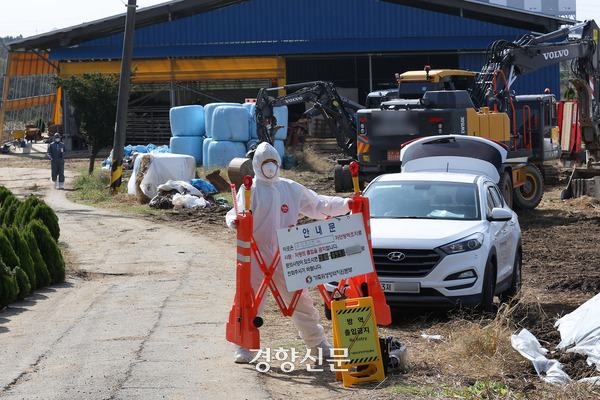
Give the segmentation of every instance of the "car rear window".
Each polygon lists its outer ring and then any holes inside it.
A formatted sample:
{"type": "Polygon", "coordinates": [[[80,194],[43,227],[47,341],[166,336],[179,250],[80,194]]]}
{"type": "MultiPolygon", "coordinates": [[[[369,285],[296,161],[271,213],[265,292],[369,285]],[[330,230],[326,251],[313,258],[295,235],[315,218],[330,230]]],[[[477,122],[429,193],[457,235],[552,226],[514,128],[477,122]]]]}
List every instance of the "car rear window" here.
{"type": "Polygon", "coordinates": [[[377,182],[371,185],[365,192],[365,196],[369,198],[371,218],[413,218],[467,220],[480,220],[479,198],[476,184],[470,183],[397,181],[399,182],[377,182]]]}

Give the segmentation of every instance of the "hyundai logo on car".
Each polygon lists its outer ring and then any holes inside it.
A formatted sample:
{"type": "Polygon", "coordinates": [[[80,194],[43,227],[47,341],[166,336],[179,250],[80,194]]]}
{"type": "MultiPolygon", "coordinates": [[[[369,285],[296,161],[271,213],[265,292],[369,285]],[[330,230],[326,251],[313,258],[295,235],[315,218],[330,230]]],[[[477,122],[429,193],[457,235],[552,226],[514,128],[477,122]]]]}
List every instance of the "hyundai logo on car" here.
{"type": "Polygon", "coordinates": [[[387,258],[392,261],[397,262],[399,262],[405,259],[405,257],[406,257],[404,253],[397,251],[393,252],[388,253],[387,258]]]}

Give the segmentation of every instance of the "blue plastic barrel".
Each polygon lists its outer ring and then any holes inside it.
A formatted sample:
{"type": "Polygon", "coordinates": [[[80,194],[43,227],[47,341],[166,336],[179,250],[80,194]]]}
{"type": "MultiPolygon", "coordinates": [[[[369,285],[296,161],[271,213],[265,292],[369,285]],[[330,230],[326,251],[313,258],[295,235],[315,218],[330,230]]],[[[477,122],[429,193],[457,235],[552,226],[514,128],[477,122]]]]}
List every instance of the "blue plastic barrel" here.
{"type": "Polygon", "coordinates": [[[172,136],[201,136],[205,134],[205,109],[200,105],[189,105],[187,106],[183,106],[171,108],[169,113],[172,136]]]}
{"type": "Polygon", "coordinates": [[[240,105],[236,106],[220,106],[215,108],[212,115],[212,138],[221,141],[228,141],[247,142],[250,138],[250,130],[248,112],[246,108],[240,105]]]}
{"type": "Polygon", "coordinates": [[[202,164],[203,156],[203,145],[204,137],[200,136],[182,136],[178,137],[172,137],[170,140],[170,145],[171,153],[176,154],[181,154],[193,156],[197,164],[202,164]]]}
{"type": "Polygon", "coordinates": [[[213,140],[209,143],[207,151],[208,158],[205,162],[205,168],[218,167],[226,167],[234,157],[244,157],[246,153],[246,144],[242,142],[224,141],[213,140]]]}
{"type": "Polygon", "coordinates": [[[226,105],[231,106],[241,106],[241,103],[235,103],[221,102],[219,103],[209,103],[204,106],[205,112],[205,131],[207,137],[212,137],[212,118],[214,111],[217,107],[226,105]]]}

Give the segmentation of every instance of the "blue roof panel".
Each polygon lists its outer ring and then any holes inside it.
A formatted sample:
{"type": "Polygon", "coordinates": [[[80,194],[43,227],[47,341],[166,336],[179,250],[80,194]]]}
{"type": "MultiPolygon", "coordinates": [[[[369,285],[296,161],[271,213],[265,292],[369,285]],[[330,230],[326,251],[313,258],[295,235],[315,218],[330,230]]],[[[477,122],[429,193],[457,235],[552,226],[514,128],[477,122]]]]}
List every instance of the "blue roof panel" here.
{"type": "MultiPolygon", "coordinates": [[[[378,51],[400,51],[462,49],[483,49],[494,40],[501,39],[513,40],[517,36],[527,32],[513,28],[445,14],[374,0],[255,0],[248,2],[170,22],[135,30],[133,57],[138,58],[177,56],[268,55],[378,51]]],[[[123,35],[119,34],[87,42],[71,48],[55,48],[50,52],[52,59],[121,58],[123,35]]]]}

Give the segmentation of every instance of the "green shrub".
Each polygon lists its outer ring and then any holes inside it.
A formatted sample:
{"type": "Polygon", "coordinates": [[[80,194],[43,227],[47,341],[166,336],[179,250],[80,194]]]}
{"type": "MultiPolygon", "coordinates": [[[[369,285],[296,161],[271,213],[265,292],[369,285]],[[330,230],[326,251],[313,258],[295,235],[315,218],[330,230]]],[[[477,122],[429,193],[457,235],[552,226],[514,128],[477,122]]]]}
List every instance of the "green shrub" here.
{"type": "Polygon", "coordinates": [[[5,265],[12,270],[13,269],[20,266],[19,259],[17,255],[13,249],[11,242],[8,238],[5,233],[3,228],[0,232],[0,258],[4,261],[5,265]]]}
{"type": "Polygon", "coordinates": [[[17,201],[13,201],[11,205],[6,209],[3,222],[6,226],[12,226],[14,222],[14,218],[19,207],[21,203],[21,201],[17,199],[15,200],[17,201]]]}
{"type": "Polygon", "coordinates": [[[0,186],[0,205],[1,207],[5,199],[8,195],[12,195],[12,192],[4,186],[0,186]]]}
{"type": "Polygon", "coordinates": [[[52,279],[47,266],[41,253],[38,247],[37,242],[33,233],[30,230],[26,229],[21,231],[22,236],[29,249],[29,253],[32,258],[36,281],[36,288],[40,288],[51,284],[52,279]]]}
{"type": "Polygon", "coordinates": [[[4,200],[0,209],[0,225],[4,224],[5,217],[8,211],[12,206],[14,203],[19,204],[20,202],[17,197],[10,193],[10,194],[6,196],[4,200]]]}
{"type": "Polygon", "coordinates": [[[5,227],[3,230],[10,242],[19,260],[19,265],[28,276],[32,291],[37,288],[37,280],[33,260],[31,256],[29,246],[21,233],[16,227],[12,226],[13,227],[5,227]]]}
{"type": "Polygon", "coordinates": [[[20,267],[16,267],[13,272],[15,273],[15,277],[18,285],[18,292],[17,299],[22,300],[29,294],[31,293],[31,287],[29,279],[26,273],[20,267]]]}
{"type": "Polygon", "coordinates": [[[29,196],[21,205],[18,210],[15,216],[15,224],[19,226],[25,226],[29,223],[31,219],[31,215],[35,207],[40,204],[45,204],[41,199],[35,196],[29,196]]]}
{"type": "Polygon", "coordinates": [[[45,203],[37,205],[34,209],[31,215],[30,220],[41,220],[48,229],[55,242],[58,242],[59,237],[60,233],[60,229],[57,216],[53,209],[45,203]]]}
{"type": "Polygon", "coordinates": [[[33,220],[27,225],[27,229],[33,234],[39,250],[50,274],[52,283],[56,283],[63,282],[65,278],[65,263],[60,250],[56,242],[52,237],[47,227],[40,220],[33,220]]]}
{"type": "Polygon", "coordinates": [[[28,223],[35,219],[39,219],[46,225],[55,241],[59,240],[60,230],[56,214],[52,208],[47,205],[44,201],[34,196],[30,196],[23,202],[22,202],[15,215],[14,222],[18,227],[24,227],[28,225],[28,223]]]}
{"type": "Polygon", "coordinates": [[[5,307],[12,302],[17,298],[19,289],[15,275],[6,265],[0,258],[0,309],[5,307]]]}

